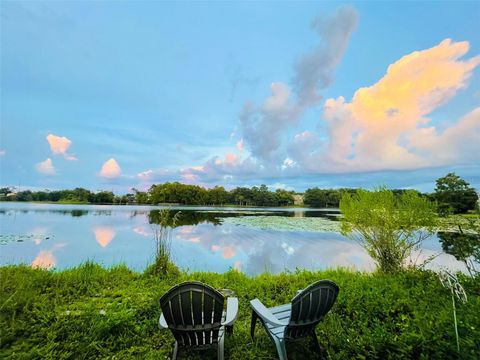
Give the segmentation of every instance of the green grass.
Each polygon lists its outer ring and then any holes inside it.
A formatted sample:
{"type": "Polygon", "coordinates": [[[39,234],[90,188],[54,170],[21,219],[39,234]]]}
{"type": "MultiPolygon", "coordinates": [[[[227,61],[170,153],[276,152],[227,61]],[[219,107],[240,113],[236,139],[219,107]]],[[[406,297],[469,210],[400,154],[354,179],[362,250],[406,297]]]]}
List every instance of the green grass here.
{"type": "MultiPolygon", "coordinates": [[[[240,314],[233,333],[226,341],[226,357],[233,359],[276,359],[275,350],[261,326],[257,326],[256,340],[252,341],[249,335],[250,317],[249,300],[258,297],[268,306],[289,302],[297,290],[318,279],[327,278],[335,281],[340,287],[340,294],[332,310],[317,328],[317,336],[327,358],[336,359],[475,359],[480,353],[480,277],[472,278],[461,276],[460,279],[469,297],[467,303],[458,306],[457,316],[459,329],[461,354],[457,354],[449,291],[442,287],[436,275],[428,271],[412,270],[393,275],[360,273],[338,269],[319,272],[300,271],[293,273],[274,275],[264,274],[253,278],[232,270],[224,274],[172,272],[169,276],[159,277],[147,272],[143,274],[133,272],[123,265],[107,269],[91,263],[87,263],[79,267],[62,271],[46,271],[23,266],[0,266],[0,358],[19,359],[99,359],[165,359],[171,356],[173,338],[169,331],[160,331],[157,326],[160,310],[158,300],[170,287],[182,281],[195,279],[219,288],[231,288],[240,299],[240,314]]],[[[316,358],[307,351],[306,342],[288,345],[290,359],[316,358]]],[[[186,354],[190,358],[215,358],[215,352],[186,354]]]]}

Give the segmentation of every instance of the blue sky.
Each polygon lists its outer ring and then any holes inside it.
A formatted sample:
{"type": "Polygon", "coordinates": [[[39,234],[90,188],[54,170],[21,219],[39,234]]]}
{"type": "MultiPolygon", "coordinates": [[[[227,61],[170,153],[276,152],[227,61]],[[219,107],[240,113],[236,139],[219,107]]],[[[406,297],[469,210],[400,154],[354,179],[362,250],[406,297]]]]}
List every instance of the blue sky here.
{"type": "Polygon", "coordinates": [[[1,2],[1,142],[0,147],[1,185],[51,189],[81,187],[127,192],[130,187],[147,188],[153,183],[176,181],[211,186],[265,185],[303,190],[309,187],[368,187],[384,184],[395,187],[413,187],[427,192],[433,189],[435,179],[453,170],[480,189],[480,73],[480,33],[478,25],[479,2],[358,2],[277,2],[180,2],[1,2]]]}

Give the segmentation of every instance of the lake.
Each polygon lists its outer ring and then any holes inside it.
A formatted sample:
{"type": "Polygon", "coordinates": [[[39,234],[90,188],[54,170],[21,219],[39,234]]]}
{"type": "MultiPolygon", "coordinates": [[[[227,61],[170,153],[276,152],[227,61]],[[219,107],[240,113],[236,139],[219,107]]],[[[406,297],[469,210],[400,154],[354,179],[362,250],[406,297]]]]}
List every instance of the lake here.
{"type": "MultiPolygon", "coordinates": [[[[182,270],[224,272],[232,268],[253,275],[267,271],[273,273],[298,269],[316,270],[339,267],[371,271],[375,267],[368,254],[355,242],[339,234],[338,210],[326,209],[280,208],[170,207],[181,212],[179,226],[172,230],[172,259],[182,270]]],[[[24,263],[37,267],[62,269],[78,265],[87,260],[91,260],[106,266],[122,263],[140,272],[153,262],[155,245],[153,234],[156,216],[161,207],[141,206],[74,205],[1,202],[0,207],[0,265],[24,263]]],[[[434,268],[446,267],[452,270],[465,270],[464,265],[452,256],[444,253],[437,236],[433,235],[422,244],[422,251],[413,257],[420,260],[441,253],[428,267],[434,268]]]]}

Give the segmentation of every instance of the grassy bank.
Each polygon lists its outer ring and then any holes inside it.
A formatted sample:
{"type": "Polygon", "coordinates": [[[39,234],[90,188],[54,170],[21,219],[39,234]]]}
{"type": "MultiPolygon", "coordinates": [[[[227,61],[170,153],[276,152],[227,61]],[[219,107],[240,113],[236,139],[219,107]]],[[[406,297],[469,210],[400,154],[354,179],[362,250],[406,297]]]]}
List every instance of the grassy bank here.
{"type": "MultiPolygon", "coordinates": [[[[369,274],[337,270],[318,272],[303,271],[290,274],[264,275],[253,278],[234,271],[224,274],[202,273],[178,273],[165,277],[136,273],[123,266],[108,269],[89,263],[77,268],[56,272],[34,269],[24,266],[0,267],[0,358],[22,359],[53,358],[165,359],[170,357],[173,338],[169,331],[158,331],[157,320],[160,313],[158,298],[173,285],[182,281],[193,279],[205,282],[217,288],[231,288],[240,299],[240,313],[233,335],[226,341],[226,357],[233,359],[276,359],[274,347],[261,327],[257,327],[256,341],[252,341],[249,336],[250,312],[248,301],[258,296],[268,307],[289,302],[297,290],[318,279],[327,278],[336,281],[341,290],[336,304],[323,323],[317,327],[318,338],[327,358],[336,359],[407,358],[430,359],[475,359],[480,353],[480,277],[473,278],[461,277],[460,280],[468,295],[468,303],[458,305],[457,314],[461,353],[457,354],[450,293],[440,283],[436,275],[426,271],[409,271],[395,275],[369,274]]],[[[289,359],[307,359],[308,342],[289,345],[289,359]]],[[[199,353],[193,353],[186,358],[200,358],[199,353]]]]}

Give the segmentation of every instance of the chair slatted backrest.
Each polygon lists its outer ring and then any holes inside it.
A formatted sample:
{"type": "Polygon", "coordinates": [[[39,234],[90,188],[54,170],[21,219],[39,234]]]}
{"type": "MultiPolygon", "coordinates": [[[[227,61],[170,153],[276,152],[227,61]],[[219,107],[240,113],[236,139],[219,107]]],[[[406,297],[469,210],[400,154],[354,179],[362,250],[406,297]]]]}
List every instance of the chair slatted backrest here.
{"type": "Polygon", "coordinates": [[[200,282],[192,282],[179,283],[160,298],[161,309],[169,328],[180,346],[204,346],[214,344],[218,342],[219,330],[221,326],[222,316],[224,304],[224,299],[223,295],[213,288],[200,282]]]}
{"type": "Polygon", "coordinates": [[[301,338],[310,335],[317,325],[328,312],[331,308],[336,300],[339,290],[338,286],[333,282],[329,280],[320,280],[310,285],[292,299],[292,309],[289,323],[285,329],[285,337],[292,339],[301,338]]]}

